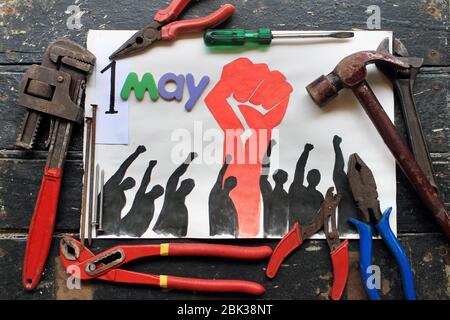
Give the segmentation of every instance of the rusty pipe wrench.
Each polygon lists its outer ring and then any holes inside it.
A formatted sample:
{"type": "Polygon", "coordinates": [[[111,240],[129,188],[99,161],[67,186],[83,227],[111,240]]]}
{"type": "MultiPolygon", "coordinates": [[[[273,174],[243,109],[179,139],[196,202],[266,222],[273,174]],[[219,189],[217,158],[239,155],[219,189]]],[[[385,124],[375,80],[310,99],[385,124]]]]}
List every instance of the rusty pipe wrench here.
{"type": "MultiPolygon", "coordinates": [[[[419,70],[423,63],[423,58],[410,57],[406,48],[399,39],[394,39],[393,48],[394,55],[399,57],[410,65],[410,68],[403,70],[386,67],[386,65],[381,64],[377,64],[378,69],[386,75],[392,83],[399,103],[401,107],[406,126],[409,143],[412,152],[419,166],[423,171],[432,186],[438,191],[438,187],[432,167],[432,163],[424,134],[423,132],[413,94],[413,86],[419,70]]],[[[389,38],[385,38],[380,44],[376,51],[389,53],[389,38]]]]}
{"type": "Polygon", "coordinates": [[[83,122],[84,110],[80,107],[87,75],[92,72],[95,62],[95,56],[84,48],[73,42],[62,39],[50,44],[45,53],[41,65],[33,65],[28,68],[21,80],[19,89],[18,104],[28,108],[23,121],[21,131],[16,141],[17,146],[27,149],[32,149],[36,134],[43,114],[51,115],[51,126],[48,139],[49,151],[43,178],[30,225],[23,266],[22,282],[26,289],[31,290],[38,285],[43,272],[50,247],[55,222],[64,164],[74,122],[79,123],[83,122]]]}
{"type": "Polygon", "coordinates": [[[405,70],[412,68],[410,64],[397,57],[386,53],[375,51],[361,51],[346,57],[340,61],[333,71],[326,76],[323,75],[311,83],[306,88],[311,97],[318,106],[323,106],[329,101],[338,95],[338,92],[345,87],[351,89],[368,115],[378,132],[417,192],[423,203],[426,205],[448,239],[450,239],[450,216],[442,200],[437,192],[429,182],[426,176],[415,160],[413,155],[407,145],[403,142],[394,125],[386,113],[375,95],[366,80],[367,71],[365,65],[375,63],[382,64],[394,69],[405,70]]]}

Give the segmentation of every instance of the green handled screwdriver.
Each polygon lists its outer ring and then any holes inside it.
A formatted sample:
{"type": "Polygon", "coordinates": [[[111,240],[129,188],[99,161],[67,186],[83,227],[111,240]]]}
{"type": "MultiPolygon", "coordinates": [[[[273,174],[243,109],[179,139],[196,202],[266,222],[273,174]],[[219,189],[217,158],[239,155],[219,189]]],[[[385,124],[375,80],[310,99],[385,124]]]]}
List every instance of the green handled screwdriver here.
{"type": "Polygon", "coordinates": [[[324,32],[284,31],[273,31],[266,28],[255,30],[233,29],[210,29],[205,31],[204,36],[204,41],[207,46],[240,46],[249,43],[267,45],[271,43],[272,39],[279,38],[334,38],[341,39],[354,37],[354,32],[324,32]]]}

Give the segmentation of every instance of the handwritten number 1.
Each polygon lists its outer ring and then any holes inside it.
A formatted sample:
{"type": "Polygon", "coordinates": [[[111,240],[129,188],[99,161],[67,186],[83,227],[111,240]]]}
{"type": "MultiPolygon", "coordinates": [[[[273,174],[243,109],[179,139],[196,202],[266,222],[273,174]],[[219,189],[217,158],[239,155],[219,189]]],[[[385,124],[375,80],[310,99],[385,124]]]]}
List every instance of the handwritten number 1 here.
{"type": "Polygon", "coordinates": [[[110,101],[109,110],[104,113],[109,114],[115,114],[119,112],[115,110],[115,90],[116,70],[116,61],[112,61],[111,63],[106,66],[102,71],[101,69],[101,74],[102,74],[108,70],[111,70],[110,83],[110,101]]]}

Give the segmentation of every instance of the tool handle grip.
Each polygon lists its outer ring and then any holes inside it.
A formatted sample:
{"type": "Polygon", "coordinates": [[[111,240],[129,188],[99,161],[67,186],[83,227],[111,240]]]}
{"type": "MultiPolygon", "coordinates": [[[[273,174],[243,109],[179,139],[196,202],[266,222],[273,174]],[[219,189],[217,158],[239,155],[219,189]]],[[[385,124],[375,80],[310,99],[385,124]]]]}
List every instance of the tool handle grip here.
{"type": "Polygon", "coordinates": [[[191,0],[173,0],[166,8],[159,10],[156,14],[154,18],[154,20],[159,22],[160,23],[167,23],[172,21],[179,16],[179,15],[184,9],[190,1],[191,0]]]}
{"type": "Polygon", "coordinates": [[[171,276],[167,276],[167,283],[165,286],[166,288],[184,290],[208,292],[235,293],[241,293],[250,295],[259,296],[265,292],[265,288],[261,285],[259,283],[242,280],[215,280],[191,278],[187,278],[171,276]]]}
{"type": "Polygon", "coordinates": [[[97,278],[101,280],[132,284],[143,284],[157,286],[164,288],[184,290],[208,292],[229,292],[242,293],[256,296],[261,295],[265,292],[265,288],[258,283],[241,280],[214,280],[194,278],[188,278],[172,276],[147,274],[130,271],[129,270],[115,269],[102,276],[97,278]]]}
{"type": "Polygon", "coordinates": [[[62,177],[62,168],[51,168],[45,167],[45,171],[34,211],[30,225],[24,260],[22,280],[24,287],[29,290],[34,289],[39,283],[41,276],[44,271],[45,265],[51,244],[53,231],[55,222],[62,177]]]}
{"type": "Polygon", "coordinates": [[[382,218],[376,226],[376,228],[381,235],[385,243],[391,252],[394,256],[399,266],[402,278],[402,282],[405,295],[407,300],[416,300],[416,296],[414,288],[413,272],[410,265],[409,260],[402,248],[400,243],[392,231],[390,227],[389,221],[389,217],[392,211],[392,208],[388,208],[383,214],[382,218]]]}
{"type": "Polygon", "coordinates": [[[161,28],[161,36],[163,40],[171,41],[176,40],[177,36],[180,34],[194,33],[199,32],[205,29],[213,27],[220,24],[230,17],[234,13],[235,7],[230,4],[226,4],[214,12],[209,15],[205,17],[195,19],[178,21],[173,22],[161,28]]]}
{"type": "Polygon", "coordinates": [[[194,256],[211,257],[230,258],[248,260],[264,259],[270,257],[272,253],[272,249],[268,246],[260,246],[252,247],[214,244],[176,243],[172,243],[168,245],[168,256],[194,256]]]}
{"type": "Polygon", "coordinates": [[[208,46],[240,46],[244,45],[249,42],[264,45],[269,45],[272,41],[272,33],[270,29],[247,30],[243,29],[210,29],[205,31],[204,36],[204,43],[208,46]]]}
{"type": "MultiPolygon", "coordinates": [[[[214,244],[192,243],[163,243],[159,245],[140,245],[118,246],[112,248],[82,263],[86,265],[99,258],[100,257],[105,257],[119,250],[124,251],[125,258],[113,266],[116,268],[132,261],[146,257],[159,256],[179,256],[214,257],[248,260],[264,259],[270,257],[272,253],[272,248],[268,246],[260,246],[250,247],[214,244]]],[[[106,268],[102,273],[107,272],[106,268]]],[[[91,278],[91,276],[87,276],[87,278],[91,278]]]]}
{"type": "Polygon", "coordinates": [[[276,247],[272,255],[268,264],[266,272],[266,276],[270,278],[274,278],[276,276],[281,265],[286,258],[293,251],[303,243],[301,227],[297,221],[289,232],[282,238],[276,247]]]}
{"type": "Polygon", "coordinates": [[[335,249],[331,253],[331,258],[332,262],[334,279],[333,280],[333,286],[331,292],[331,298],[334,300],[339,300],[341,297],[346,285],[348,277],[349,267],[348,242],[348,240],[345,240],[335,249]]]}
{"type": "Polygon", "coordinates": [[[375,285],[371,279],[372,274],[372,230],[371,226],[356,219],[350,217],[346,220],[355,225],[358,230],[360,238],[360,255],[359,259],[360,273],[364,288],[371,301],[372,300],[380,300],[380,295],[378,290],[375,285]]]}

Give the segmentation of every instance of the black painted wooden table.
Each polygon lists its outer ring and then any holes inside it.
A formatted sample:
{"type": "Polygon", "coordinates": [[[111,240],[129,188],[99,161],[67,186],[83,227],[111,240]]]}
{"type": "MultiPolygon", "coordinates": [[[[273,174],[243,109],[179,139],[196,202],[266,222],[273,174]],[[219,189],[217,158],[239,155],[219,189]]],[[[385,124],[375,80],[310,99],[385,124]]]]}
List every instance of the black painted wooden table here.
{"type": "MultiPolygon", "coordinates": [[[[0,299],[65,299],[69,298],[100,299],[104,298],[125,299],[151,299],[246,298],[239,295],[222,295],[160,290],[162,289],[97,282],[83,283],[81,290],[67,290],[66,275],[57,258],[58,252],[56,244],[63,235],[78,233],[81,201],[82,163],[82,129],[78,126],[75,130],[68,155],[53,245],[43,280],[35,292],[26,292],[21,286],[21,267],[28,226],[37,194],[47,153],[43,146],[44,136],[39,136],[36,150],[32,152],[19,151],[14,144],[20,125],[24,109],[16,105],[18,83],[24,70],[31,64],[39,63],[43,52],[50,42],[60,37],[70,38],[84,45],[88,29],[139,29],[151,20],[155,11],[166,5],[169,0],[141,1],[124,0],[119,2],[92,0],[75,1],[84,13],[81,18],[82,27],[78,30],[69,30],[66,23],[70,15],[66,11],[74,0],[2,0],[0,4],[0,268],[0,299]]],[[[223,26],[230,27],[314,30],[321,29],[367,29],[368,5],[378,5],[381,10],[381,29],[394,31],[395,35],[403,41],[411,55],[425,57],[425,66],[419,75],[414,92],[437,177],[446,205],[450,209],[450,149],[449,145],[450,101],[450,68],[448,40],[449,10],[448,0],[421,0],[395,1],[367,0],[345,1],[319,0],[310,1],[288,0],[261,0],[247,1],[227,0],[237,6],[237,13],[223,26]]],[[[264,277],[265,262],[242,262],[197,258],[155,259],[139,262],[130,266],[133,270],[167,274],[221,278],[239,278],[257,281],[265,285],[267,291],[263,298],[276,299],[327,299],[332,281],[332,275],[328,247],[324,241],[307,241],[303,248],[287,259],[278,277],[273,282],[264,277]]],[[[399,237],[412,263],[418,299],[450,299],[450,247],[420,203],[402,173],[398,169],[398,219],[399,237]]],[[[402,299],[402,293],[398,268],[381,243],[376,240],[374,251],[382,271],[382,293],[384,299],[402,299]]],[[[358,272],[358,242],[351,241],[350,250],[351,269],[344,299],[366,299],[358,272]]],[[[203,0],[191,7],[185,16],[189,18],[203,16],[225,1],[203,0]]],[[[106,249],[118,241],[95,241],[93,250],[106,249]]],[[[403,119],[397,109],[396,123],[400,131],[404,133],[403,119]]],[[[265,241],[249,241],[253,243],[276,243],[265,241]]]]}

